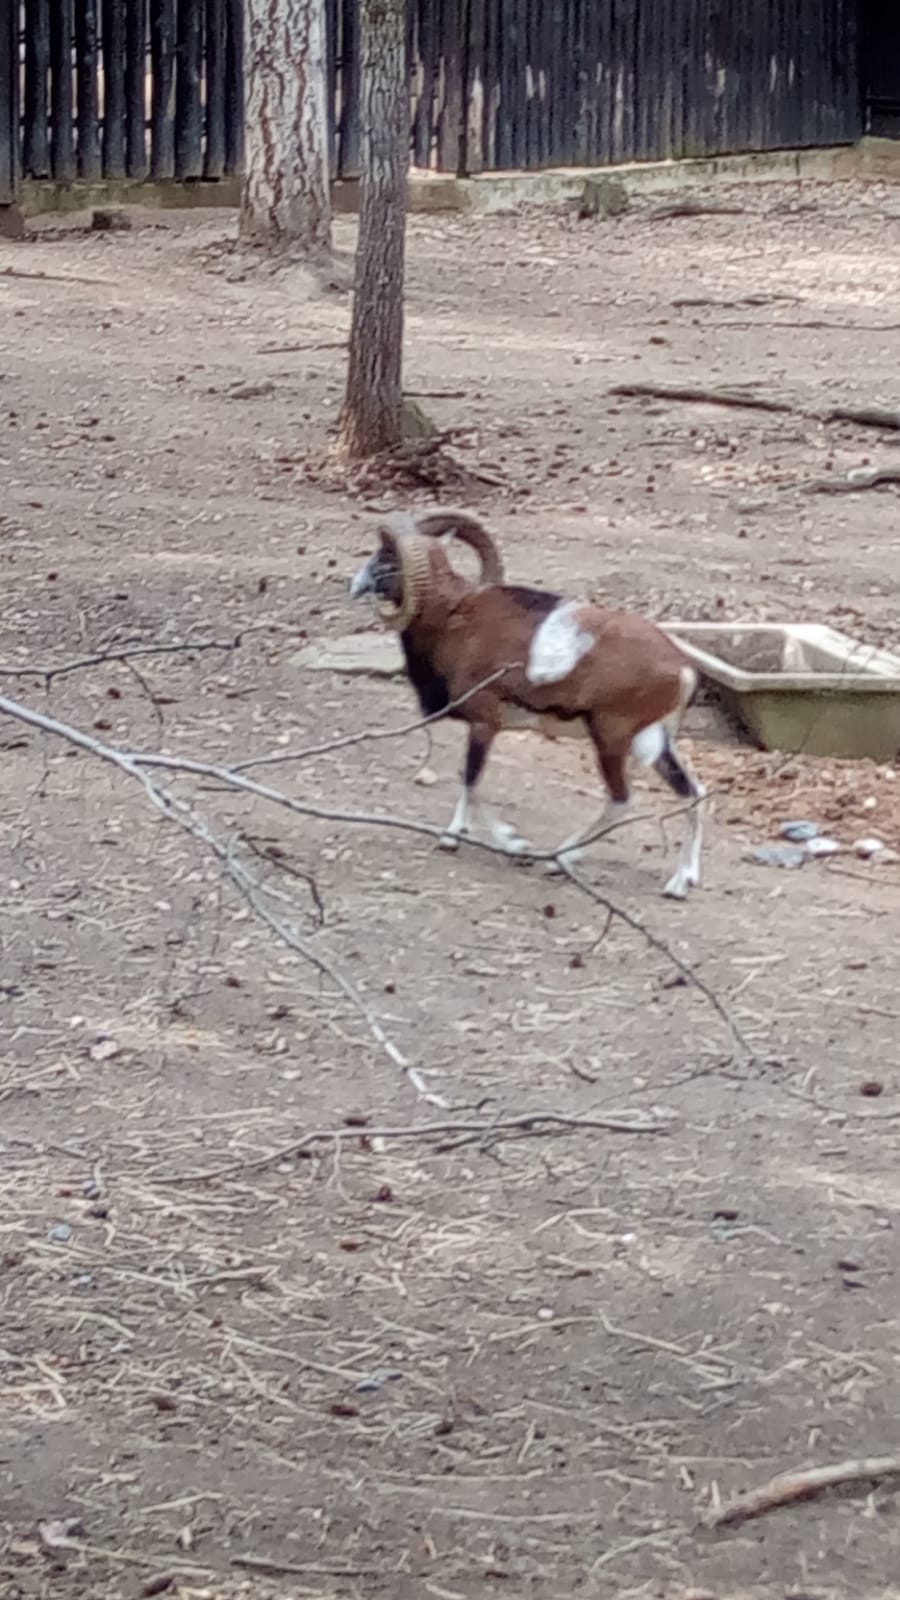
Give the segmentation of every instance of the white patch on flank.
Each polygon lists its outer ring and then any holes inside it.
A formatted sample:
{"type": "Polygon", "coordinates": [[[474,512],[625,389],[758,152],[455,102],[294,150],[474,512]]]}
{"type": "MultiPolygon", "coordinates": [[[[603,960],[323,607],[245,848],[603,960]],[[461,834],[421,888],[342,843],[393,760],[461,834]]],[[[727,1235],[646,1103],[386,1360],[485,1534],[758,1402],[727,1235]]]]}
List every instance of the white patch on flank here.
{"type": "Polygon", "coordinates": [[[559,682],[565,679],[594,644],[593,636],[579,625],[577,614],[582,605],[576,601],[560,602],[539,625],[532,638],[526,670],[527,681],[537,685],[559,682]]]}
{"type": "Polygon", "coordinates": [[[666,729],[660,721],[649,725],[640,731],[634,738],[631,745],[631,752],[640,763],[648,767],[653,766],[660,758],[666,746],[666,729]]]}

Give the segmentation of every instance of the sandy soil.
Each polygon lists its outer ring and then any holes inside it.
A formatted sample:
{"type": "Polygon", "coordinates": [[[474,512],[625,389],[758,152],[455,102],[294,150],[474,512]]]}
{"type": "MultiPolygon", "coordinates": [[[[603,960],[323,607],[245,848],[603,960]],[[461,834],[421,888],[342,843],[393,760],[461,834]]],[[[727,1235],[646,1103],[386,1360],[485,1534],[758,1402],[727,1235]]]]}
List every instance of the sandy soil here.
{"type": "MultiPolygon", "coordinates": [[[[788,817],[812,817],[847,844],[868,833],[900,846],[900,783],[890,769],[761,755],[695,721],[692,755],[717,794],[704,889],[685,907],[657,894],[677,830],[657,789],[642,789],[639,822],[594,851],[581,890],[470,849],[448,858],[427,834],[384,827],[378,815],[440,826],[454,803],[459,731],[361,741],[252,771],[301,805],[375,820],[312,819],[200,777],[153,771],[209,830],[199,839],[161,815],[135,775],[4,716],[0,841],[4,893],[0,982],[0,1573],[5,1597],[417,1597],[863,1597],[894,1593],[900,1548],[894,1482],[864,1483],[714,1535],[704,1525],[714,1508],[785,1468],[900,1451],[896,997],[900,867],[842,856],[788,873],[745,860],[788,817]],[[430,1102],[312,959],[340,974],[446,1110],[430,1102]],[[492,1123],[540,1114],[609,1125],[492,1131],[492,1123]],[[414,782],[426,756],[437,782],[414,782]]],[[[895,488],[813,496],[808,485],[865,463],[897,464],[900,435],[818,420],[832,406],[897,403],[900,198],[890,187],[745,187],[713,197],[737,213],[661,217],[649,202],[611,224],[546,214],[493,220],[415,219],[410,226],[407,376],[460,458],[497,481],[478,496],[517,578],[628,602],[656,615],[827,619],[858,637],[895,644],[900,538],[895,488]],[[794,409],[768,413],[610,395],[625,382],[755,386],[794,409]]],[[[315,472],[341,397],[348,298],[246,264],[229,246],[232,218],[136,215],[133,232],[93,235],[57,222],[0,251],[1,692],[108,745],[218,763],[297,753],[342,735],[405,725],[414,713],[402,682],[303,673],[293,659],[304,642],[369,624],[346,600],[346,580],[372,545],[370,508],[394,497],[331,491],[315,472]],[[109,650],[241,639],[240,646],[82,664],[109,650]]],[[[489,794],[539,844],[550,847],[597,803],[585,752],[513,738],[491,759],[489,794]]]]}

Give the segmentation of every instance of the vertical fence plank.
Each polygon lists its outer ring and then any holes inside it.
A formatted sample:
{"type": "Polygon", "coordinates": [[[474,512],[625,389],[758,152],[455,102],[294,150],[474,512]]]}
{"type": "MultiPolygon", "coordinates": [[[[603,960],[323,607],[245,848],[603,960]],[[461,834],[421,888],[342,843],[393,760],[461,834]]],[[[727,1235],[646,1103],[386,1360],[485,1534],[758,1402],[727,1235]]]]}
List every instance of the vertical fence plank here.
{"type": "Polygon", "coordinates": [[[463,11],[462,0],[443,0],[442,15],[443,34],[441,51],[443,90],[438,127],[438,170],[455,174],[459,173],[461,133],[463,110],[462,94],[463,88],[463,11]]]}
{"type": "MultiPolygon", "coordinates": [[[[443,170],[468,171],[591,163],[842,142],[857,137],[865,118],[858,49],[858,0],[553,0],[410,0],[408,15],[409,68],[416,88],[411,112],[414,161],[425,167],[437,162],[443,170]]],[[[25,173],[59,180],[140,177],[146,169],[146,28],[148,8],[151,46],[150,168],[154,179],[217,177],[240,170],[243,157],[243,0],[0,0],[0,18],[24,19],[25,59],[21,154],[25,173]]],[[[332,161],[342,177],[358,171],[359,0],[327,0],[332,161]]],[[[9,140],[19,150],[19,122],[9,135],[9,87],[0,106],[0,178],[9,188],[9,140]]]]}
{"type": "MultiPolygon", "coordinates": [[[[542,0],[520,0],[525,38],[526,82],[525,123],[524,135],[526,164],[530,169],[546,164],[549,141],[549,125],[545,116],[547,105],[546,96],[542,93],[545,83],[543,68],[545,59],[546,31],[542,26],[542,0]]],[[[551,8],[544,8],[546,14],[551,8]]]]}
{"type": "Polygon", "coordinates": [[[201,85],[203,30],[202,0],[180,0],[177,11],[175,167],[175,177],[182,181],[201,178],[202,173],[202,120],[201,85]]]}
{"type": "Polygon", "coordinates": [[[77,125],[77,168],[79,177],[88,182],[95,182],[101,175],[99,107],[98,64],[99,33],[97,0],[78,0],[75,18],[77,125]]]}
{"type": "Polygon", "coordinates": [[[126,34],[124,0],[103,0],[102,17],[103,122],[103,176],[108,179],[119,179],[125,177],[125,46],[126,34]]]}
{"type": "Polygon", "coordinates": [[[326,78],[326,109],[329,174],[332,180],[338,175],[337,161],[336,119],[339,101],[338,62],[340,42],[339,37],[341,22],[339,0],[324,0],[325,14],[326,78]]]}
{"type": "Polygon", "coordinates": [[[482,172],[484,166],[483,134],[484,130],[484,58],[486,38],[486,11],[485,0],[466,0],[465,13],[465,27],[463,147],[461,153],[461,165],[465,174],[482,172]]]}
{"type": "Polygon", "coordinates": [[[780,41],[772,27],[768,0],[747,0],[748,10],[747,25],[750,36],[747,63],[748,82],[745,94],[747,109],[747,149],[760,150],[766,148],[766,133],[769,105],[773,92],[773,67],[776,82],[781,70],[780,41]],[[760,14],[764,5],[766,12],[765,20],[760,14]]]}
{"type": "Polygon", "coordinates": [[[591,63],[590,14],[599,8],[586,5],[585,0],[578,0],[575,19],[576,33],[575,124],[575,160],[578,165],[588,165],[591,160],[592,138],[593,134],[592,121],[593,104],[590,93],[591,63]]]}
{"type": "MultiPolygon", "coordinates": [[[[339,173],[342,178],[358,176],[360,171],[359,78],[360,55],[359,0],[342,0],[340,66],[340,115],[338,131],[339,148],[338,165],[339,173]]],[[[411,5],[409,11],[411,21],[414,15],[411,5]]],[[[408,72],[412,66],[411,58],[408,62],[408,72]]]]}
{"type": "Polygon", "coordinates": [[[151,55],[150,176],[155,181],[167,181],[175,175],[175,0],[150,0],[150,51],[151,55]]]}
{"type": "MultiPolygon", "coordinates": [[[[23,168],[26,176],[39,178],[48,176],[50,171],[48,105],[48,88],[50,57],[50,37],[49,0],[28,0],[26,11],[23,168]]],[[[17,57],[15,52],[9,59],[10,72],[17,57]]],[[[17,7],[12,0],[11,14],[17,13],[17,7]]]]}
{"type": "Polygon", "coordinates": [[[226,0],[226,138],[225,171],[228,176],[242,171],[244,156],[244,0],[226,0]]]}
{"type": "Polygon", "coordinates": [[[147,31],[146,0],[128,0],[126,27],[125,101],[126,105],[126,167],[129,178],[140,179],[145,177],[147,168],[146,149],[146,57],[147,31]]]}
{"type": "Polygon", "coordinates": [[[677,9],[671,1],[656,5],[656,12],[659,31],[655,41],[656,61],[656,107],[651,123],[651,143],[657,159],[669,159],[674,153],[675,72],[678,60],[677,9]]]}
{"type": "Polygon", "coordinates": [[[592,0],[592,9],[596,6],[596,24],[595,49],[596,53],[595,90],[597,98],[597,135],[592,160],[608,164],[612,159],[612,134],[615,78],[614,71],[614,55],[613,0],[592,0]]]}
{"type": "MultiPolygon", "coordinates": [[[[869,86],[863,71],[863,41],[860,37],[860,24],[862,19],[854,0],[840,0],[839,22],[833,67],[841,87],[841,122],[835,136],[843,142],[859,138],[867,127],[867,101],[869,86]]],[[[900,104],[900,49],[894,58],[894,94],[900,104]]],[[[900,15],[894,13],[894,27],[900,43],[900,15]]]]}
{"type": "Polygon", "coordinates": [[[577,17],[576,0],[564,0],[560,7],[560,24],[554,35],[547,90],[551,110],[552,164],[566,166],[574,164],[576,148],[578,61],[577,17]]]}
{"type": "Polygon", "coordinates": [[[413,127],[413,160],[416,167],[429,168],[432,162],[435,86],[438,59],[440,14],[439,0],[418,0],[417,23],[419,91],[413,127]]]}
{"type": "Polygon", "coordinates": [[[494,170],[499,166],[498,150],[500,55],[500,20],[498,0],[485,0],[482,97],[483,95],[482,138],[483,170],[494,170]]]}
{"type": "Polygon", "coordinates": [[[615,103],[613,130],[613,161],[634,160],[637,149],[635,122],[637,95],[636,71],[638,66],[638,17],[640,0],[617,0],[613,10],[615,49],[615,103]]]}
{"type": "Polygon", "coordinates": [[[0,205],[10,205],[15,201],[19,168],[19,49],[19,0],[0,0],[0,205]]]}
{"type": "Polygon", "coordinates": [[[225,159],[226,85],[225,79],[226,24],[224,0],[207,0],[206,13],[205,88],[205,134],[204,177],[209,180],[218,180],[224,175],[225,159]]]}
{"type": "Polygon", "coordinates": [[[515,168],[526,168],[527,71],[528,67],[526,33],[520,0],[512,0],[509,13],[511,23],[510,42],[509,112],[511,119],[511,165],[515,168]]]}
{"type": "Polygon", "coordinates": [[[76,172],[73,131],[73,109],[72,49],[74,34],[74,24],[72,0],[54,0],[51,9],[50,52],[51,56],[51,171],[55,182],[67,184],[74,180],[76,172]]]}

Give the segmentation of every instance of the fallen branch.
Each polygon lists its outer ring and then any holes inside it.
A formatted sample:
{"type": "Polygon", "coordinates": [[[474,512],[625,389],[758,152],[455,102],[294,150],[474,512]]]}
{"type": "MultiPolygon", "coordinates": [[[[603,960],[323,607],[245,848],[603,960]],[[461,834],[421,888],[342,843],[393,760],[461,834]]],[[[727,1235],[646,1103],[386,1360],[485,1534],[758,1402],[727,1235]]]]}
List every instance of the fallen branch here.
{"type": "Polygon", "coordinates": [[[734,299],[725,299],[703,296],[675,297],[670,304],[676,309],[689,308],[708,308],[735,309],[743,307],[759,307],[778,303],[793,304],[800,304],[800,297],[792,294],[764,293],[756,293],[734,299]]]}
{"type": "Polygon", "coordinates": [[[682,201],[656,207],[646,214],[646,220],[652,221],[713,215],[745,215],[748,209],[738,205],[718,204],[713,202],[693,201],[688,199],[682,201]]]}
{"type": "Polygon", "coordinates": [[[710,1517],[708,1525],[713,1528],[733,1527],[786,1505],[815,1496],[832,1488],[900,1475],[900,1454],[891,1456],[862,1458],[777,1476],[716,1512],[710,1517]]]}
{"type": "Polygon", "coordinates": [[[445,1103],[426,1089],[421,1073],[408,1063],[350,981],[327,957],[304,941],[266,906],[262,899],[260,886],[234,855],[229,846],[215,835],[203,818],[177,797],[153,781],[141,767],[142,758],[118,750],[74,727],[0,696],[0,712],[66,741],[104,761],[138,783],[151,803],[164,817],[203,844],[222,865],[231,881],[258,918],[285,944],[315,968],[344,995],[363,1018],[370,1033],[392,1062],[402,1070],[417,1093],[442,1109],[445,1103]]]}
{"type": "Polygon", "coordinates": [[[451,712],[467,702],[470,698],[502,677],[518,663],[501,667],[460,696],[449,702],[445,708],[428,716],[421,717],[397,727],[385,729],[364,729],[315,745],[305,747],[298,751],[281,751],[235,763],[229,770],[238,773],[261,767],[308,759],[366,742],[402,737],[421,730],[429,731],[433,724],[446,719],[451,712]]]}
{"type": "MultiPolygon", "coordinates": [[[[637,398],[653,398],[673,402],[719,405],[724,407],[754,409],[772,413],[792,413],[821,423],[848,422],[863,426],[900,431],[900,413],[882,407],[840,407],[819,411],[747,390],[661,383],[638,382],[614,385],[607,391],[611,396],[637,398]]],[[[699,302],[677,301],[673,305],[691,305],[699,302]]],[[[783,323],[772,327],[792,325],[783,323]]]]}
{"type": "MultiPolygon", "coordinates": [[[[349,999],[382,1049],[405,1074],[418,1094],[441,1107],[444,1101],[427,1090],[419,1070],[407,1062],[353,986],[333,964],[291,931],[260,899],[261,887],[228,847],[191,808],[151,780],[144,768],[157,768],[206,778],[233,790],[243,792],[301,816],[358,826],[381,827],[441,840],[445,829],[388,814],[345,811],[311,804],[248,777],[232,767],[159,753],[121,751],[71,726],[0,695],[0,712],[66,741],[111,764],[140,783],[151,802],[162,814],[198,839],[221,862],[232,882],[257,916],[281,940],[319,970],[349,999]]],[[[556,862],[576,888],[637,933],[666,959],[707,999],[749,1059],[754,1053],[714,991],[664,941],[624,908],[583,881],[563,862],[558,850],[528,853],[531,863],[556,862]]],[[[585,846],[638,819],[632,816],[604,825],[584,838],[585,846]]],[[[509,860],[508,852],[500,845],[474,837],[465,840],[471,847],[509,860]]]]}
{"type": "Polygon", "coordinates": [[[59,274],[37,270],[28,270],[11,266],[5,266],[0,271],[0,276],[38,282],[73,283],[101,287],[108,291],[115,287],[111,281],[94,277],[72,274],[59,274]]]}
{"type": "Polygon", "coordinates": [[[670,1125],[653,1119],[634,1119],[614,1116],[578,1117],[552,1112],[530,1112],[507,1117],[477,1121],[441,1121],[416,1125],[383,1127],[362,1125],[313,1131],[262,1156],[237,1161],[206,1171],[164,1175],[154,1180],[170,1184],[207,1182],[251,1171],[256,1171],[303,1154],[317,1144],[365,1140],[368,1146],[374,1140],[428,1139],[449,1134],[469,1136],[461,1142],[479,1142],[486,1148],[503,1137],[519,1133],[538,1135],[556,1130],[577,1131],[603,1131],[626,1134],[666,1134],[670,1125]]]}
{"type": "Polygon", "coordinates": [[[880,466],[852,468],[844,478],[817,480],[806,486],[806,493],[835,494],[857,492],[876,487],[884,483],[900,483],[900,465],[884,465],[880,466]]]}
{"type": "Polygon", "coordinates": [[[237,634],[233,640],[198,640],[170,644],[125,646],[98,651],[92,655],[53,667],[28,667],[16,668],[0,665],[0,678],[38,678],[48,688],[53,680],[78,671],[112,662],[130,662],[135,658],[191,652],[198,653],[212,650],[232,652],[238,649],[242,642],[242,634],[237,634]]]}
{"type": "MultiPolygon", "coordinates": [[[[822,420],[826,422],[846,421],[863,426],[893,430],[900,430],[900,412],[886,408],[877,407],[837,407],[823,414],[822,420]]],[[[879,325],[879,330],[894,330],[900,325],[896,324],[879,325]]],[[[854,331],[870,331],[866,330],[854,329],[854,331]]]]}
{"type": "Polygon", "coordinates": [[[608,393],[614,396],[642,398],[654,398],[676,402],[694,403],[763,410],[767,412],[789,413],[798,409],[789,402],[738,389],[646,383],[623,383],[611,387],[608,393]]]}
{"type": "Polygon", "coordinates": [[[231,1556],[230,1563],[232,1567],[262,1574],[337,1578],[376,1577],[380,1575],[380,1569],[368,1567],[334,1566],[313,1563],[301,1565],[252,1554],[231,1556]]]}
{"type": "Polygon", "coordinates": [[[311,351],[345,349],[347,345],[347,339],[340,340],[315,341],[307,342],[295,342],[278,345],[273,344],[261,347],[259,353],[267,355],[297,353],[311,351]]]}
{"type": "Polygon", "coordinates": [[[667,942],[651,931],[645,924],[576,875],[563,856],[556,857],[562,870],[572,883],[596,903],[605,908],[609,915],[620,920],[643,937],[650,946],[664,956],[681,974],[690,985],[699,990],[713,1008],[745,1055],[752,1060],[755,1053],[738,1026],[713,990],[699,976],[694,968],[683,962],[667,942]]]}

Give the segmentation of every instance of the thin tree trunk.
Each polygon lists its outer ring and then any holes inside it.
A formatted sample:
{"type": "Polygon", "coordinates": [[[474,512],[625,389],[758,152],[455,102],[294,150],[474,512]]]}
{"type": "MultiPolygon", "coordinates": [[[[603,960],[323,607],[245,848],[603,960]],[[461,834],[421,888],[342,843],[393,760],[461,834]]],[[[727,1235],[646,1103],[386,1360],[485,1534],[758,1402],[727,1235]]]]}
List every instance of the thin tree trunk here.
{"type": "Polygon", "coordinates": [[[361,459],[398,446],[401,439],[404,251],[410,123],[406,68],[406,31],[405,0],[362,0],[360,90],[361,154],[360,213],[347,388],[339,426],[339,445],[349,459],[361,459]]]}
{"type": "Polygon", "coordinates": [[[241,238],[274,250],[289,249],[317,260],[331,251],[331,222],[328,151],[325,0],[246,0],[245,111],[245,165],[240,222],[241,238]]]}

